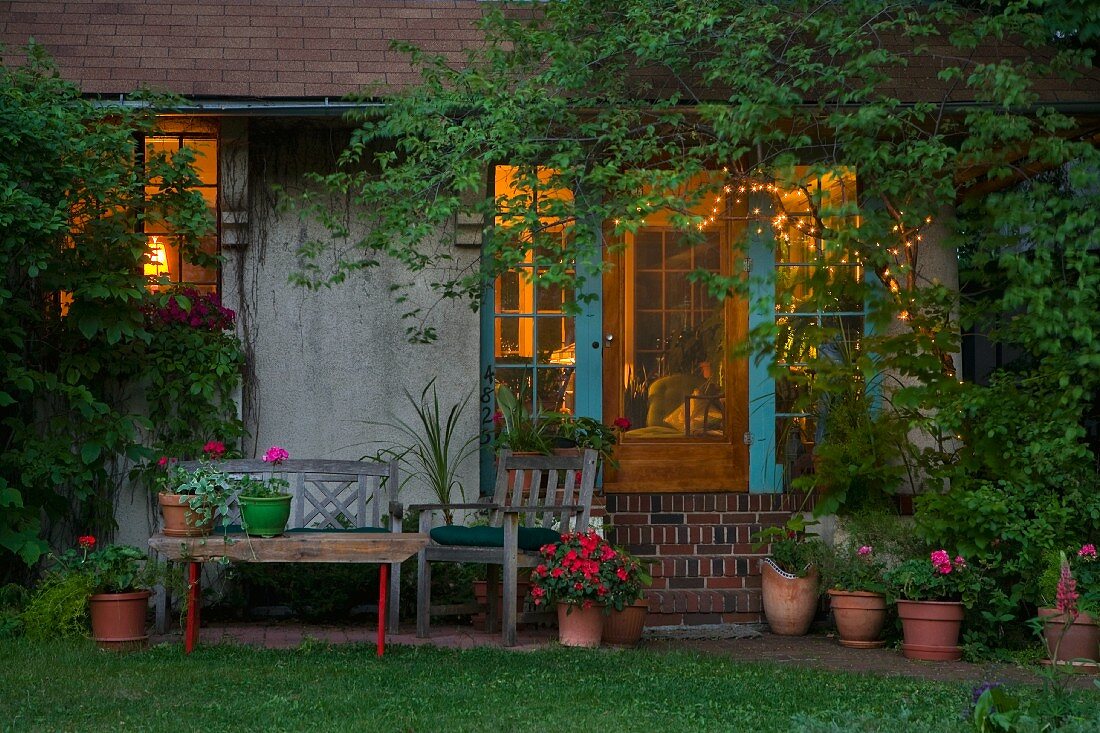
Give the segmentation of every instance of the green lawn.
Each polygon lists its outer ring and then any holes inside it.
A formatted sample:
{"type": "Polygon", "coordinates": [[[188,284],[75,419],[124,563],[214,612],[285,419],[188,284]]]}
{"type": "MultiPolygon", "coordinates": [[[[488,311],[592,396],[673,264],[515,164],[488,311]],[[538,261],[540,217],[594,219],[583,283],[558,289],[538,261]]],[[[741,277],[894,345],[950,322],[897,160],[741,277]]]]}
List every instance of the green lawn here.
{"type": "MultiPolygon", "coordinates": [[[[971,691],[965,686],[914,680],[818,672],[683,653],[553,650],[526,653],[495,650],[454,651],[392,646],[380,661],[369,647],[308,645],[289,651],[205,646],[186,658],[177,644],[130,655],[105,654],[85,644],[37,645],[21,641],[0,641],[0,730],[83,731],[118,730],[166,731],[279,730],[478,731],[757,731],[963,731],[971,691]]],[[[1075,708],[1100,703],[1094,693],[1076,693],[1075,708]]]]}

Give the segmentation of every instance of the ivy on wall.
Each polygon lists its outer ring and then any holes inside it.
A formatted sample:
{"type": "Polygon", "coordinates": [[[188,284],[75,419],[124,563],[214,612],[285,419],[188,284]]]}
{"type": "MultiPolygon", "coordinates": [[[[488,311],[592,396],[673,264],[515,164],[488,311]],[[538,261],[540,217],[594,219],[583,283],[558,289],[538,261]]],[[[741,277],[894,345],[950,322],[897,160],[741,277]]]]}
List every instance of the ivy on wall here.
{"type": "MultiPolygon", "coordinates": [[[[188,189],[196,180],[189,151],[140,160],[137,142],[156,129],[152,109],[101,105],[82,99],[76,86],[62,80],[40,47],[30,46],[23,66],[0,66],[0,317],[0,582],[22,576],[54,540],[76,531],[108,536],[113,528],[113,499],[129,468],[165,450],[195,454],[207,438],[234,439],[242,431],[229,398],[239,381],[240,349],[235,337],[221,328],[198,328],[155,317],[171,304],[193,315],[195,299],[163,292],[150,293],[142,269],[148,258],[142,223],[147,219],[166,220],[179,237],[185,257],[198,264],[210,264],[199,251],[199,238],[213,226],[201,195],[188,189]]],[[[159,99],[162,110],[172,102],[159,99]]]]}

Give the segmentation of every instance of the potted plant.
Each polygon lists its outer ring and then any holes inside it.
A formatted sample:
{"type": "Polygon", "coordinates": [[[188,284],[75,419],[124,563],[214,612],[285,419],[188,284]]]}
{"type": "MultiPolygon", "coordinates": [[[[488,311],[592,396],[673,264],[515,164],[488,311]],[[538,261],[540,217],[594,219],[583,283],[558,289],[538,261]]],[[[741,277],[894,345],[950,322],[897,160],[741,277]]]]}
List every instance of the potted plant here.
{"type": "Polygon", "coordinates": [[[631,422],[625,417],[616,418],[610,427],[595,418],[565,414],[554,414],[547,417],[549,424],[548,429],[553,438],[555,449],[565,448],[580,449],[591,448],[599,453],[601,462],[613,467],[617,466],[613,457],[613,450],[620,440],[620,435],[631,428],[631,422]]]}
{"type": "Polygon", "coordinates": [[[604,618],[602,637],[603,643],[614,646],[632,647],[637,645],[641,638],[648,612],[648,603],[644,597],[643,586],[649,586],[653,581],[644,564],[623,548],[615,548],[616,556],[609,561],[614,564],[614,575],[606,596],[605,607],[607,612],[604,618]]]}
{"type": "Polygon", "coordinates": [[[449,507],[453,504],[465,502],[465,491],[459,479],[463,467],[478,450],[478,434],[472,432],[468,435],[462,435],[463,415],[473,395],[469,394],[460,402],[453,403],[445,412],[441,405],[433,379],[423,389],[418,400],[406,389],[405,394],[418,419],[410,423],[399,418],[386,422],[371,421],[366,424],[385,428],[403,437],[403,444],[391,444],[370,457],[376,460],[398,460],[402,466],[404,476],[395,496],[410,478],[426,483],[437,503],[443,506],[442,513],[445,523],[450,526],[454,521],[454,511],[449,507]]]}
{"type": "Polygon", "coordinates": [[[87,603],[91,626],[92,637],[102,649],[123,650],[144,646],[148,639],[145,622],[151,587],[159,581],[158,565],[149,561],[144,552],[132,546],[111,545],[95,550],[96,537],[90,535],[78,537],[78,548],[71,548],[56,558],[56,566],[52,571],[60,580],[72,576],[81,576],[90,590],[87,603]]]}
{"type": "Polygon", "coordinates": [[[812,523],[797,514],[781,527],[769,527],[753,537],[753,549],[758,550],[765,545],[770,545],[770,556],[761,561],[761,584],[764,613],[772,632],[781,635],[803,635],[807,633],[817,610],[820,593],[820,565],[826,549],[821,539],[806,530],[812,523]]]}
{"type": "MultiPolygon", "coordinates": [[[[283,534],[290,516],[292,496],[289,491],[289,484],[286,479],[273,475],[262,478],[246,476],[231,479],[231,485],[237,496],[243,530],[248,536],[271,537],[283,534]]],[[[276,466],[289,458],[289,453],[281,446],[272,446],[263,455],[262,460],[276,466]]]]}
{"type": "Polygon", "coordinates": [[[846,544],[835,550],[829,566],[828,583],[831,606],[841,645],[856,648],[878,648],[886,643],[878,638],[886,621],[886,608],[885,583],[883,577],[885,567],[870,545],[846,544]]]}
{"type": "Polygon", "coordinates": [[[494,423],[497,429],[493,444],[496,450],[508,449],[515,453],[535,453],[547,455],[552,454],[553,440],[549,430],[552,420],[538,412],[529,409],[525,399],[519,398],[503,385],[498,385],[496,391],[497,411],[494,416],[494,423]]]}
{"type": "Polygon", "coordinates": [[[163,472],[157,478],[155,484],[158,489],[158,501],[164,522],[163,534],[172,537],[189,537],[209,535],[213,529],[215,518],[220,516],[227,525],[229,520],[229,503],[232,497],[233,489],[229,476],[205,460],[195,469],[182,468],[175,459],[163,457],[158,463],[163,472]]]}
{"type": "Polygon", "coordinates": [[[888,571],[885,576],[888,588],[897,599],[898,614],[902,622],[904,640],[901,648],[906,658],[933,661],[947,661],[961,659],[962,650],[958,643],[965,608],[972,606],[982,591],[982,575],[968,565],[963,557],[956,555],[953,560],[945,549],[936,549],[926,558],[909,559],[888,571]]]}
{"type": "Polygon", "coordinates": [[[623,569],[616,550],[593,530],[582,533],[564,533],[560,542],[542,546],[540,553],[543,561],[531,572],[531,596],[536,607],[551,603],[557,603],[559,640],[562,645],[592,648],[598,647],[601,641],[604,622],[604,611],[613,587],[619,582],[618,570],[623,569]]]}
{"type": "Polygon", "coordinates": [[[1100,660],[1100,627],[1097,622],[1100,605],[1100,563],[1095,544],[1083,544],[1075,553],[1060,552],[1042,579],[1041,596],[1046,606],[1038,609],[1038,619],[1048,656],[1052,663],[1077,666],[1095,664],[1100,660]]]}

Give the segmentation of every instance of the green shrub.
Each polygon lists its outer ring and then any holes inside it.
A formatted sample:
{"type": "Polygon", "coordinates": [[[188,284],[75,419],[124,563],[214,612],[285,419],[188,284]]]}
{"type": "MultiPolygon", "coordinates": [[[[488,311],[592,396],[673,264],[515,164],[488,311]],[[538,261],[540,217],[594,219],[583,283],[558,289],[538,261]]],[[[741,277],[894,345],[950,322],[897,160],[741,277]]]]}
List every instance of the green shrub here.
{"type": "Polygon", "coordinates": [[[15,637],[22,632],[22,622],[21,615],[27,603],[27,591],[23,586],[16,584],[7,584],[0,588],[0,639],[15,637]]]}
{"type": "Polygon", "coordinates": [[[24,633],[30,640],[41,641],[62,638],[72,638],[85,635],[88,629],[88,599],[94,590],[95,578],[87,574],[72,574],[64,576],[51,575],[47,577],[33,593],[21,617],[24,633]]]}

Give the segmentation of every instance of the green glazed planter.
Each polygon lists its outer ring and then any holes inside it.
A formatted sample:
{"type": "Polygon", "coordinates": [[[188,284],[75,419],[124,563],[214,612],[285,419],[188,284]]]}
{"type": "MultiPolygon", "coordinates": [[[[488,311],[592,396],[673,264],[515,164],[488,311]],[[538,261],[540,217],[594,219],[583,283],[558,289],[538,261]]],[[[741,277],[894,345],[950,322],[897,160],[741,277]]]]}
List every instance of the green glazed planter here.
{"type": "Polygon", "coordinates": [[[245,531],[250,536],[271,537],[282,534],[286,527],[290,515],[292,495],[272,497],[256,497],[238,496],[241,515],[241,523],[245,531]]]}

